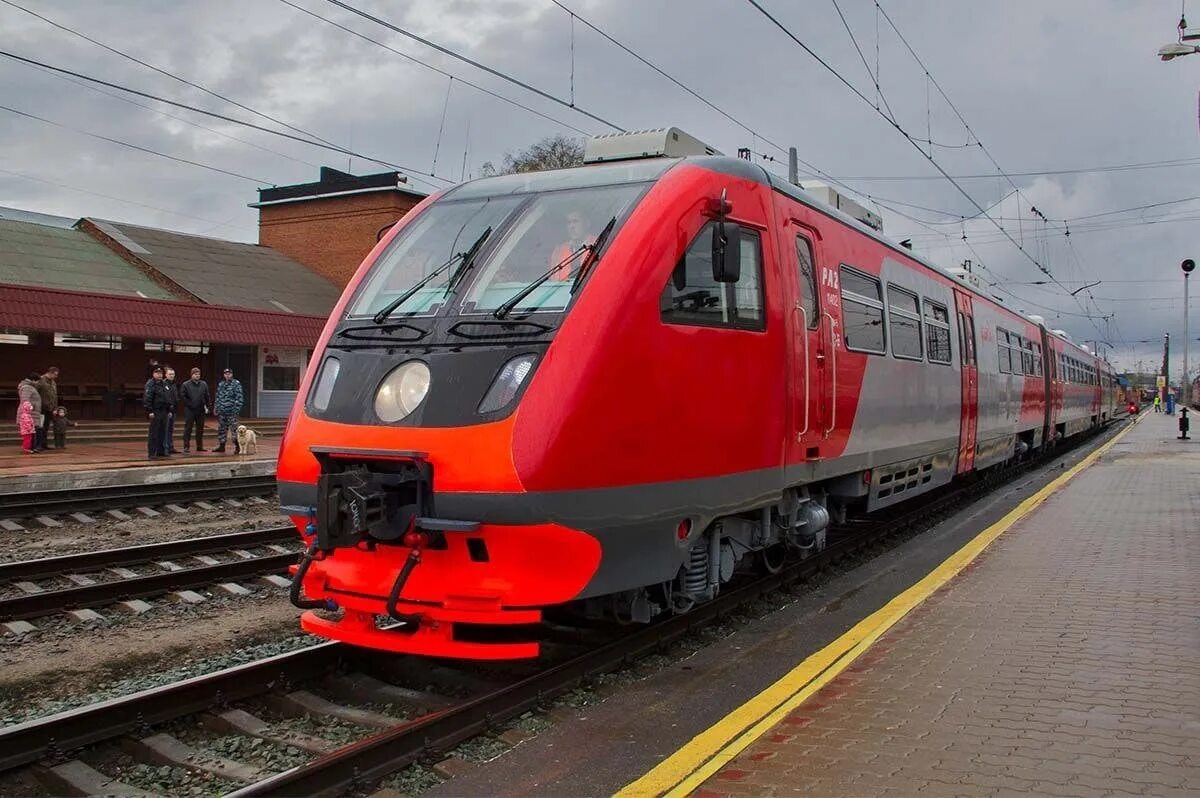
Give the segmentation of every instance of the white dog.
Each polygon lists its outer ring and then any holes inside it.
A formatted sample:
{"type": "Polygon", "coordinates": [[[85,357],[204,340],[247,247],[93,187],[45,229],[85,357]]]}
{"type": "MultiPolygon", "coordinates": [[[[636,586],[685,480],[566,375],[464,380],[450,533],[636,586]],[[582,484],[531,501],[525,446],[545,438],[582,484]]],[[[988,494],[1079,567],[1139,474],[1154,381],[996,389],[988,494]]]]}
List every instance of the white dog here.
{"type": "Polygon", "coordinates": [[[257,454],[257,432],[244,425],[238,425],[236,431],[236,439],[240,456],[247,456],[251,454],[257,454]]]}

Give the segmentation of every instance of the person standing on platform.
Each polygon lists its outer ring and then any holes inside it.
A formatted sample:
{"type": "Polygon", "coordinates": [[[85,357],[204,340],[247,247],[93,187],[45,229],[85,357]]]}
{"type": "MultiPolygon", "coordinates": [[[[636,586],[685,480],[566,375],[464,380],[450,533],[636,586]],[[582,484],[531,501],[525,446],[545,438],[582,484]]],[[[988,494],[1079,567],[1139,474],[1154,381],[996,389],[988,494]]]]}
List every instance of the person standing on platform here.
{"type": "Polygon", "coordinates": [[[59,374],[59,369],[51,365],[37,381],[37,390],[41,400],[41,416],[36,434],[35,449],[42,451],[47,450],[48,437],[52,424],[53,413],[58,404],[58,393],[56,380],[59,374]]]}
{"type": "MultiPolygon", "coordinates": [[[[224,369],[222,381],[218,384],[215,401],[215,412],[218,418],[218,447],[213,451],[223,454],[226,450],[226,439],[231,429],[235,431],[238,423],[238,417],[244,402],[244,395],[242,385],[233,375],[232,369],[228,368],[224,369]]],[[[238,448],[235,436],[235,453],[238,448]]]]}
{"type": "Polygon", "coordinates": [[[147,384],[143,402],[149,420],[148,441],[148,460],[160,459],[166,433],[166,426],[168,419],[168,412],[171,408],[170,396],[163,379],[164,373],[161,366],[154,369],[151,379],[147,384]]]}
{"type": "Polygon", "coordinates": [[[183,454],[190,453],[190,443],[193,426],[195,427],[197,452],[206,452],[203,446],[204,420],[210,405],[210,394],[208,385],[201,377],[201,369],[192,367],[189,379],[181,384],[180,391],[185,417],[185,423],[183,435],[183,454]]]}
{"type": "Polygon", "coordinates": [[[168,393],[168,400],[170,404],[170,410],[168,416],[161,454],[165,455],[179,454],[178,450],[174,448],[174,425],[176,412],[179,402],[179,394],[178,387],[175,381],[175,370],[167,364],[164,368],[164,385],[168,393]]]}
{"type": "Polygon", "coordinates": [[[19,433],[22,438],[22,448],[24,452],[31,454],[35,453],[36,432],[41,418],[41,402],[40,395],[37,389],[37,383],[40,377],[36,372],[32,372],[18,384],[18,394],[16,419],[19,433]]]}
{"type": "Polygon", "coordinates": [[[1160,394],[1156,393],[1154,397],[1153,404],[1155,413],[1161,413],[1161,398],[1160,394]]]}
{"type": "Polygon", "coordinates": [[[66,432],[68,427],[78,426],[77,422],[68,418],[66,408],[62,406],[58,406],[55,410],[52,421],[54,432],[54,448],[59,449],[66,448],[66,432]]]}

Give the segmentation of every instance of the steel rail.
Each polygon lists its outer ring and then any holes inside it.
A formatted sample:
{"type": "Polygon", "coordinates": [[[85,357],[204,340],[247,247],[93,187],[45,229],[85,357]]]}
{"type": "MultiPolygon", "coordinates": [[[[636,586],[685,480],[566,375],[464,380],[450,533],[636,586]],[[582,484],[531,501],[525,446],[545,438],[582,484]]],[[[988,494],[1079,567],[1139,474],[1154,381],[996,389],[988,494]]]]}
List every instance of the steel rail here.
{"type": "Polygon", "coordinates": [[[85,572],[176,557],[246,548],[282,542],[295,542],[298,538],[295,528],[289,525],[240,532],[80,553],[31,560],[0,563],[0,582],[4,582],[85,572]]]}
{"type": "Polygon", "coordinates": [[[183,501],[205,498],[271,492],[276,489],[276,479],[273,475],[249,475],[178,482],[104,486],[11,493],[0,493],[0,517],[12,518],[132,506],[150,501],[161,503],[174,500],[183,501]]]}
{"type": "Polygon", "coordinates": [[[820,570],[888,538],[917,526],[929,527],[963,503],[989,492],[992,488],[1047,461],[1063,455],[1093,436],[1086,436],[1068,447],[1061,447],[1038,458],[997,470],[986,478],[944,491],[930,500],[882,520],[868,519],[855,535],[832,544],[818,554],[718,596],[682,615],[674,615],[639,629],[574,658],[482,696],[405,723],[228,794],[227,798],[337,794],[355,785],[368,784],[427,756],[430,751],[443,751],[519,715],[593,677],[678,640],[697,627],[701,627],[769,593],[808,578],[820,570]]]}
{"type": "MultiPolygon", "coordinates": [[[[415,762],[433,751],[444,750],[530,709],[594,676],[662,647],[764,595],[804,579],[891,536],[934,525],[961,504],[988,492],[991,488],[1065,454],[1091,439],[1090,435],[1030,461],[1003,468],[987,478],[937,494],[925,502],[884,519],[868,519],[849,537],[835,542],[812,557],[725,592],[688,612],[636,629],[622,637],[481,696],[404,723],[229,794],[241,798],[250,796],[331,794],[356,784],[368,783],[415,762]]],[[[160,723],[319,677],[333,669],[379,654],[338,643],[325,643],[313,647],[0,729],[0,772],[160,723]]]]}
{"type": "Polygon", "coordinates": [[[46,756],[61,754],[84,746],[106,741],[154,724],[201,712],[224,703],[248,698],[298,682],[318,677],[339,665],[351,651],[341,643],[324,643],[208,674],[10,726],[0,731],[0,772],[33,763],[46,756]]]}
{"type": "Polygon", "coordinates": [[[122,600],[151,596],[172,591],[237,580],[259,575],[284,572],[297,562],[300,552],[271,555],[179,570],[96,584],[41,592],[0,599],[0,620],[19,620],[42,616],[69,609],[102,606],[122,600]]]}

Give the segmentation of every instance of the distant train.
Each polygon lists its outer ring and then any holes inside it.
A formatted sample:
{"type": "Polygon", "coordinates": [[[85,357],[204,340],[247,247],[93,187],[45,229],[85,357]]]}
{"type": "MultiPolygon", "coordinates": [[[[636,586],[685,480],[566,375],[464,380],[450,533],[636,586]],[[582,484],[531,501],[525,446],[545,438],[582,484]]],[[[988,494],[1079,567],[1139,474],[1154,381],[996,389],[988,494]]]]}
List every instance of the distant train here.
{"type": "Polygon", "coordinates": [[[710,599],[742,568],[778,569],[787,555],[822,549],[828,525],[852,507],[874,511],[1126,416],[1128,400],[1109,365],[1033,318],[1020,315],[807,192],[744,160],[688,153],[713,151],[674,129],[589,142],[592,164],[578,168],[481,179],[424,200],[369,253],[326,325],[288,423],[277,466],[281,501],[309,546],[292,586],[306,631],[358,645],[420,655],[496,659],[537,656],[536,623],[558,608],[641,623],[710,599]]]}

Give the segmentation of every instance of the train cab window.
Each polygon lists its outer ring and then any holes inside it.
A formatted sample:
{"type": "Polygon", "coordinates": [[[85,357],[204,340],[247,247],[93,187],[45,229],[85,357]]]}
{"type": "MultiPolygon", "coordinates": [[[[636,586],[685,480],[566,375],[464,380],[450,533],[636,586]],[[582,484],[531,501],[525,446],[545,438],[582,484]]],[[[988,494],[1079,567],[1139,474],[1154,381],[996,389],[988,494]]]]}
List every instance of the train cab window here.
{"type": "Polygon", "coordinates": [[[924,299],[924,317],[926,332],[926,346],[928,358],[930,362],[949,364],[951,360],[951,352],[949,318],[947,307],[924,299]]]}
{"type": "Polygon", "coordinates": [[[923,355],[920,316],[917,295],[889,283],[887,288],[888,296],[891,347],[893,356],[899,358],[921,360],[923,355]]]}
{"type": "Polygon", "coordinates": [[[1011,351],[1009,341],[1009,333],[997,327],[996,335],[999,358],[999,369],[1000,373],[1011,373],[1012,369],[1011,356],[1011,351]]]}
{"type": "Polygon", "coordinates": [[[808,328],[815,329],[819,323],[817,299],[817,292],[815,263],[811,243],[805,238],[797,235],[796,242],[796,251],[798,263],[798,280],[801,293],[801,302],[805,313],[808,328]]]}
{"type": "Polygon", "coordinates": [[[661,318],[667,323],[759,330],[764,328],[761,239],[757,231],[741,227],[740,236],[741,272],[737,283],[719,283],[713,280],[711,248],[715,223],[710,222],[704,226],[676,265],[660,299],[661,318]]]}
{"type": "Polygon", "coordinates": [[[847,349],[883,355],[886,348],[886,339],[884,327],[884,314],[881,283],[877,279],[842,264],[840,268],[841,295],[843,308],[844,339],[847,349]]]}

